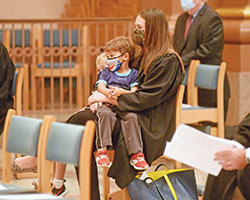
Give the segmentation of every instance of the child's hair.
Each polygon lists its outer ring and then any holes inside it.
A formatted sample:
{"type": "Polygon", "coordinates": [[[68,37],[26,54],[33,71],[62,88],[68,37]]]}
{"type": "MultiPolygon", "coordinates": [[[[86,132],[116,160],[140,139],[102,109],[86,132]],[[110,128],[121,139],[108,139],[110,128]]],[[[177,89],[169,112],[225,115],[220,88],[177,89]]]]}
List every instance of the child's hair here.
{"type": "Polygon", "coordinates": [[[122,54],[126,53],[127,51],[129,54],[129,65],[130,67],[134,67],[135,53],[135,47],[133,42],[127,37],[123,36],[118,36],[120,37],[116,37],[108,42],[106,44],[104,47],[104,51],[107,52],[114,51],[118,51],[122,54]]]}
{"type": "Polygon", "coordinates": [[[96,63],[95,61],[96,65],[97,71],[100,71],[104,69],[105,67],[107,58],[105,53],[104,52],[100,54],[99,54],[96,59],[96,63]]]}

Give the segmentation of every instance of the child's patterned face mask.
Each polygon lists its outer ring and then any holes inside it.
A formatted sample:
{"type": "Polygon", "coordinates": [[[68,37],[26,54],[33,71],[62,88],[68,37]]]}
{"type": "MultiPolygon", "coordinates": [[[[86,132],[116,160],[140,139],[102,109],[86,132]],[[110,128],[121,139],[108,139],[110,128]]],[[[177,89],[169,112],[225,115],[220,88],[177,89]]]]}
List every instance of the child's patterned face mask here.
{"type": "Polygon", "coordinates": [[[120,57],[124,55],[125,54],[120,54],[122,55],[112,58],[107,58],[106,64],[107,64],[110,71],[114,72],[118,71],[121,67],[123,62],[120,61],[119,58],[120,57]]]}

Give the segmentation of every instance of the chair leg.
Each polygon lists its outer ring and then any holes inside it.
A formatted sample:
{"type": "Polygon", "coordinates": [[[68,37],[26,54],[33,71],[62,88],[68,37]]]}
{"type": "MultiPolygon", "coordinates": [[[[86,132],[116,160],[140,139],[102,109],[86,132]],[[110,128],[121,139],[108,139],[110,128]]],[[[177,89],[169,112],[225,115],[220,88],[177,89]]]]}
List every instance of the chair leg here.
{"type": "Polygon", "coordinates": [[[110,181],[108,176],[107,175],[109,168],[105,167],[103,167],[103,192],[104,200],[108,200],[108,195],[110,192],[110,181]]]}
{"type": "Polygon", "coordinates": [[[223,138],[225,138],[224,127],[224,122],[220,122],[219,120],[218,124],[217,133],[218,135],[216,136],[223,138]]]}
{"type": "Polygon", "coordinates": [[[33,65],[31,68],[31,92],[32,106],[32,110],[35,110],[37,108],[36,101],[36,95],[37,97],[36,91],[36,87],[35,83],[36,84],[35,76],[34,72],[35,73],[33,69],[33,65]]]}
{"type": "Polygon", "coordinates": [[[123,188],[125,189],[119,190],[117,191],[110,194],[109,194],[107,199],[110,200],[129,200],[130,198],[129,199],[129,194],[127,190],[127,188],[123,188]]]}
{"type": "Polygon", "coordinates": [[[210,134],[210,135],[215,137],[219,137],[219,131],[218,133],[219,129],[216,127],[211,127],[210,134]]]}

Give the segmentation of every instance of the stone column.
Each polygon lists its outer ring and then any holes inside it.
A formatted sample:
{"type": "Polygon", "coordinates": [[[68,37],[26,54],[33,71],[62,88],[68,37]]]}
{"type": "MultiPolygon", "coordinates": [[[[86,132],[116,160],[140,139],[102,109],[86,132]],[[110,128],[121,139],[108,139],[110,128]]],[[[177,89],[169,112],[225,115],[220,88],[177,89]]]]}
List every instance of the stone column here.
{"type": "Polygon", "coordinates": [[[234,1],[227,0],[222,2],[222,6],[216,10],[220,15],[223,21],[224,26],[225,38],[225,43],[223,55],[223,59],[227,64],[227,71],[229,78],[231,89],[231,99],[230,101],[228,115],[226,125],[236,125],[250,110],[250,0],[234,1]]]}

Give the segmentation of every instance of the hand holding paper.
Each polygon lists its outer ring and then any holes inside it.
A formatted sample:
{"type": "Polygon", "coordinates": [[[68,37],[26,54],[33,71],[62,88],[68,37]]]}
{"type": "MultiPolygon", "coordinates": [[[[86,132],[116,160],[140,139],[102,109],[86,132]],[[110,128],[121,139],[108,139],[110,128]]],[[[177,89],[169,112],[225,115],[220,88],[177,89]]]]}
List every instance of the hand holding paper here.
{"type": "Polygon", "coordinates": [[[235,145],[240,146],[240,144],[235,141],[214,137],[206,134],[196,129],[186,125],[182,124],[176,129],[174,136],[171,141],[167,143],[164,155],[195,168],[199,169],[215,176],[217,176],[222,168],[222,167],[218,162],[214,160],[216,153],[221,151],[226,150],[232,149],[235,145]]]}

